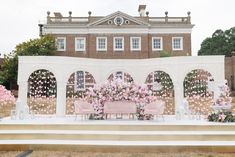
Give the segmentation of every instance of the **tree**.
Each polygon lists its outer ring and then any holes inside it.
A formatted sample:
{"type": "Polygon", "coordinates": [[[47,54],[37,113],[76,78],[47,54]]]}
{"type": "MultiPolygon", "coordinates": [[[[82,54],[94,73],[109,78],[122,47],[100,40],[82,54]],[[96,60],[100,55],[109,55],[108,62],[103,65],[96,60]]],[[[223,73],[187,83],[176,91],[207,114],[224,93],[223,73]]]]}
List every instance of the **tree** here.
{"type": "Polygon", "coordinates": [[[201,47],[199,51],[198,50],[198,55],[224,55],[228,57],[233,55],[232,52],[235,51],[235,27],[233,27],[228,30],[224,31],[220,29],[216,30],[212,35],[212,37],[209,37],[204,40],[201,44],[201,47]]]}
{"type": "Polygon", "coordinates": [[[29,40],[29,41],[18,44],[13,52],[9,54],[4,56],[2,67],[0,73],[0,83],[6,85],[10,90],[12,87],[12,83],[16,83],[17,79],[18,69],[18,56],[38,56],[49,55],[53,55],[56,49],[55,38],[49,35],[45,35],[40,38],[34,39],[29,40]]]}

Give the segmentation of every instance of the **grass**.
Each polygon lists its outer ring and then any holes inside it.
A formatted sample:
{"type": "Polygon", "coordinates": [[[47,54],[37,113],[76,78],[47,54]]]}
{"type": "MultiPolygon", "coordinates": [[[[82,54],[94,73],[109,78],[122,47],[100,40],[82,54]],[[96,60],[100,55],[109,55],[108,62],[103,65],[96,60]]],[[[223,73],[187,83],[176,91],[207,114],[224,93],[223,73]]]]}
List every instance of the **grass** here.
{"type": "Polygon", "coordinates": [[[18,151],[0,151],[0,157],[15,157],[21,152],[18,151]]]}
{"type": "MultiPolygon", "coordinates": [[[[202,152],[184,152],[164,153],[132,153],[122,152],[112,153],[92,152],[78,152],[74,151],[70,152],[64,151],[33,151],[32,154],[31,154],[26,157],[234,157],[235,155],[235,153],[218,153],[208,152],[210,153],[202,152]]],[[[8,152],[6,151],[2,151],[4,152],[0,152],[0,157],[15,157],[16,155],[22,153],[20,152],[12,151],[8,152]]]]}

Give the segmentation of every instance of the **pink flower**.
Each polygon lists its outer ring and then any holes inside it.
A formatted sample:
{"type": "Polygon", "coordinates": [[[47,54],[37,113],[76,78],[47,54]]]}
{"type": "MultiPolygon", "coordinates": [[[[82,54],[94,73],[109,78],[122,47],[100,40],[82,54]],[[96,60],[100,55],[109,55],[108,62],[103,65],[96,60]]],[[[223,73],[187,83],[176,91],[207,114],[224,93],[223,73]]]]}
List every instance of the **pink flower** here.
{"type": "Polygon", "coordinates": [[[219,115],[219,120],[223,122],[226,117],[227,116],[223,114],[225,113],[223,113],[219,115]]]}
{"type": "Polygon", "coordinates": [[[15,102],[15,98],[11,93],[11,92],[7,90],[4,86],[0,85],[0,104],[3,103],[1,104],[9,102],[14,103],[15,102]]]}

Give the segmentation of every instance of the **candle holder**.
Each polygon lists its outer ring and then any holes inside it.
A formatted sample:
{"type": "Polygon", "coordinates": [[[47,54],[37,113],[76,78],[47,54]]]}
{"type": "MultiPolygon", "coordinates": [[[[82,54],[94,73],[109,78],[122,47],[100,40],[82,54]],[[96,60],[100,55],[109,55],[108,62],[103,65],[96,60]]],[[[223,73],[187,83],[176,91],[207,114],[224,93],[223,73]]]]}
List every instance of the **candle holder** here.
{"type": "Polygon", "coordinates": [[[30,115],[31,119],[35,119],[35,115],[34,111],[30,111],[30,115]]]}
{"type": "Polygon", "coordinates": [[[11,112],[10,117],[11,115],[11,120],[16,120],[17,116],[17,112],[16,109],[12,109],[11,112]]]}
{"type": "Polygon", "coordinates": [[[22,120],[23,120],[25,115],[24,116],[24,111],[21,110],[19,113],[19,119],[22,120]]]}

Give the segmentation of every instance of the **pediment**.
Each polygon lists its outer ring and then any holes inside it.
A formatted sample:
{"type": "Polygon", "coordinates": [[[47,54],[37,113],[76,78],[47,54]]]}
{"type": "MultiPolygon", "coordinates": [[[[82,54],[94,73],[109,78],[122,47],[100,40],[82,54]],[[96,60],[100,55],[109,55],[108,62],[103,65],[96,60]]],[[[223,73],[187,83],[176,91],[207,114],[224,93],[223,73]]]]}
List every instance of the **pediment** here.
{"type": "Polygon", "coordinates": [[[150,24],[146,22],[131,16],[122,12],[118,11],[116,12],[104,17],[89,24],[87,25],[90,26],[109,26],[107,27],[114,26],[112,27],[119,26],[135,26],[148,27],[150,24]]]}

